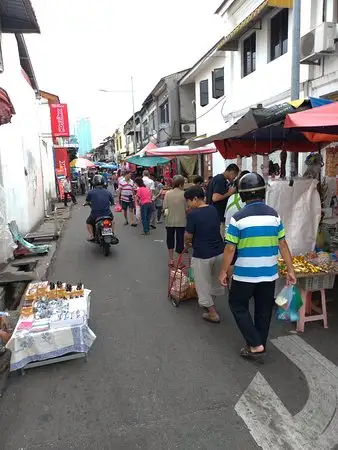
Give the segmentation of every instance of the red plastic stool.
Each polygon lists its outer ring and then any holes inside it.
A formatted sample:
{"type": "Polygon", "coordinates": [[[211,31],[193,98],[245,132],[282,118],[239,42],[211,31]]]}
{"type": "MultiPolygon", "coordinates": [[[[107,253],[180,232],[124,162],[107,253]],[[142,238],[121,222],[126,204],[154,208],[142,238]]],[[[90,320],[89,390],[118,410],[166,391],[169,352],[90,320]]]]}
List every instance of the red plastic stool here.
{"type": "Polygon", "coordinates": [[[297,323],[297,327],[296,330],[300,332],[304,332],[305,323],[315,321],[322,320],[324,328],[328,328],[328,324],[326,304],[326,298],[325,289],[320,289],[321,297],[321,308],[319,308],[312,303],[312,291],[307,291],[303,289],[300,289],[303,302],[303,306],[299,309],[299,315],[300,319],[297,323]]]}

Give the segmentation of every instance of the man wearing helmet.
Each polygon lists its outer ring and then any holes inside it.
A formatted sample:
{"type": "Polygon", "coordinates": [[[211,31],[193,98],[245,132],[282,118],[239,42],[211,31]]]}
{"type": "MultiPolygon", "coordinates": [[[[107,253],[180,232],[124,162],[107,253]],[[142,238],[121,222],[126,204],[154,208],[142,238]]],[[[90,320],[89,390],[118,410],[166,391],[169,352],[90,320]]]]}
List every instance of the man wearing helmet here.
{"type": "Polygon", "coordinates": [[[220,276],[220,281],[223,286],[227,286],[227,272],[236,251],[238,252],[229,295],[229,305],[239,328],[247,344],[240,352],[242,357],[253,359],[260,357],[265,353],[270,324],[274,303],[275,282],[278,277],[278,269],[277,260],[279,251],[287,266],[287,273],[286,280],[288,284],[295,284],[296,280],[290,251],[285,238],[285,231],[279,215],[275,210],[264,203],[266,186],[263,177],[256,173],[250,173],[243,176],[239,182],[238,191],[242,200],[246,205],[232,217],[227,231],[222,270],[220,276]],[[255,306],[254,321],[249,310],[249,301],[253,296],[255,306]]]}
{"type": "MultiPolygon", "coordinates": [[[[95,224],[97,218],[101,217],[110,216],[113,220],[113,215],[110,207],[114,205],[114,200],[111,192],[104,188],[105,182],[103,175],[94,175],[92,183],[93,189],[88,192],[84,206],[89,205],[91,206],[91,213],[87,219],[86,223],[89,234],[89,241],[94,241],[95,238],[94,233],[95,224]]],[[[114,231],[114,221],[113,223],[113,233],[114,231]]]]}

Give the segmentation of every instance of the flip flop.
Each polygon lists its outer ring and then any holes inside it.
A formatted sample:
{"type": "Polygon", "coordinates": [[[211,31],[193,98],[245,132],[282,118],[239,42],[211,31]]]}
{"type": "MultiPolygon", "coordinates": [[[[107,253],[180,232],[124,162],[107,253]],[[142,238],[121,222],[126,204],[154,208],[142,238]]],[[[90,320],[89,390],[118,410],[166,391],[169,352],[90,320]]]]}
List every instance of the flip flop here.
{"type": "Polygon", "coordinates": [[[218,324],[220,323],[220,317],[218,315],[213,317],[211,317],[209,313],[204,313],[202,316],[203,320],[204,320],[211,323],[218,324]]]}
{"type": "Polygon", "coordinates": [[[240,354],[241,357],[252,360],[256,360],[262,358],[266,353],[265,351],[261,352],[253,352],[247,347],[241,349],[240,354]]]}
{"type": "Polygon", "coordinates": [[[92,239],[88,238],[87,241],[90,242],[95,242],[95,238],[90,238],[92,239]]]}

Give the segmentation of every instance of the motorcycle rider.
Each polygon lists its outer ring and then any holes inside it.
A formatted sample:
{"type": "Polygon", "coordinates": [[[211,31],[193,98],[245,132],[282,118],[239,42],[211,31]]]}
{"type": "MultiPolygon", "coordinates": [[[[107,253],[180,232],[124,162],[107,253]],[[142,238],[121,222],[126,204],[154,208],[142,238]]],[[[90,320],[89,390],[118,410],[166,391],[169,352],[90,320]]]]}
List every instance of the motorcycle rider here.
{"type": "Polygon", "coordinates": [[[95,242],[95,226],[96,220],[100,217],[112,217],[112,228],[114,234],[114,225],[115,227],[114,218],[110,207],[114,205],[114,200],[111,192],[104,188],[105,182],[104,177],[98,174],[93,177],[93,189],[88,192],[84,206],[89,205],[91,206],[91,213],[86,221],[87,229],[89,233],[89,237],[88,241],[95,242]]]}

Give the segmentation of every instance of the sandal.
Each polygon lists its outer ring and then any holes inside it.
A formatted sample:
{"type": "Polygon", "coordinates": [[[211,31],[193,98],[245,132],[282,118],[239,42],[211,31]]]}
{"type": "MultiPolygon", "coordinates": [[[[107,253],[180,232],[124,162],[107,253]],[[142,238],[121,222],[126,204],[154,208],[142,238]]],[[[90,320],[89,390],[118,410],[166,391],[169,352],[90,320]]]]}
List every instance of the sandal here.
{"type": "Polygon", "coordinates": [[[95,242],[95,238],[88,238],[87,241],[90,242],[95,242]]]}
{"type": "Polygon", "coordinates": [[[203,320],[207,321],[211,323],[214,323],[219,324],[220,322],[220,316],[219,318],[218,314],[211,314],[208,312],[202,315],[203,320]]]}
{"type": "Polygon", "coordinates": [[[256,360],[260,358],[266,354],[265,350],[262,352],[252,352],[249,347],[245,347],[241,349],[240,354],[241,357],[252,360],[256,360]]]}

